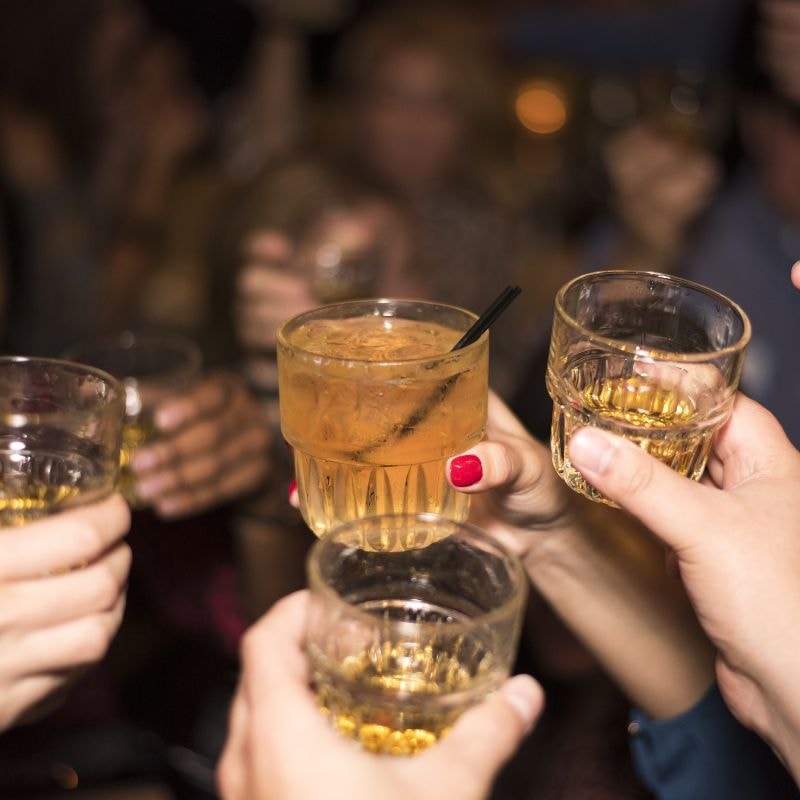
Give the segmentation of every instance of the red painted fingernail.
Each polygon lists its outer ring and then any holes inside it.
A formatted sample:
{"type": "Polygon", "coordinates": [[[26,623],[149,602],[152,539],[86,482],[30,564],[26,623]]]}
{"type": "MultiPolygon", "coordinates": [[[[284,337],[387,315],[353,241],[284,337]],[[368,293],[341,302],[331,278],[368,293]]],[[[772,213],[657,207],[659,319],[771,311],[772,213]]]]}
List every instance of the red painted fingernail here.
{"type": "Polygon", "coordinates": [[[474,455],[463,455],[453,459],[450,465],[450,479],[454,486],[459,487],[468,487],[480,481],[483,476],[483,470],[480,458],[474,455]]]}
{"type": "Polygon", "coordinates": [[[288,491],[288,498],[290,499],[297,489],[297,481],[294,479],[292,479],[289,484],[288,491]]]}

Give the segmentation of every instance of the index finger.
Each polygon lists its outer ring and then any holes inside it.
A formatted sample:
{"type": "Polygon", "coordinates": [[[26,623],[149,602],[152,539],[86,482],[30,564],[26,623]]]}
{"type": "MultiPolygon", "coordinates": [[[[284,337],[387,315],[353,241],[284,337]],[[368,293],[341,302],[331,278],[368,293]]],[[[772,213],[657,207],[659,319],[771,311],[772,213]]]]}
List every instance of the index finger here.
{"type": "MultiPolygon", "coordinates": [[[[552,526],[567,517],[566,491],[552,468],[550,452],[544,445],[532,438],[519,421],[500,399],[491,393],[489,400],[489,421],[487,427],[488,440],[480,443],[466,453],[478,458],[481,464],[480,477],[472,485],[456,487],[461,491],[472,493],[495,489],[501,489],[504,497],[502,507],[507,521],[519,526],[531,527],[552,526]]],[[[453,483],[453,464],[465,454],[448,461],[448,479],[453,483]]]]}
{"type": "Polygon", "coordinates": [[[60,513],[29,524],[22,528],[2,531],[3,545],[0,549],[0,581],[8,581],[37,578],[48,573],[92,563],[109,550],[125,536],[130,526],[130,510],[120,495],[116,494],[100,502],[60,513]]]}
{"type": "Polygon", "coordinates": [[[308,283],[302,275],[275,267],[253,262],[246,265],[241,271],[238,281],[238,289],[239,301],[245,303],[254,299],[261,300],[262,296],[280,301],[285,299],[297,302],[305,299],[309,296],[308,283]]]}

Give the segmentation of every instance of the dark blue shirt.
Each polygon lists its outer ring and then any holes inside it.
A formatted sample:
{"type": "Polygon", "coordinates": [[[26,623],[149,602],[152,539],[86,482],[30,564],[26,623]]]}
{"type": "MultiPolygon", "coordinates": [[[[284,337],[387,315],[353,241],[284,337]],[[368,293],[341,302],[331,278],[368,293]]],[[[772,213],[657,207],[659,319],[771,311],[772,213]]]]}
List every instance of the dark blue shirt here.
{"type": "Polygon", "coordinates": [[[695,706],[683,714],[667,720],[651,720],[641,712],[633,712],[630,727],[632,755],[637,772],[647,788],[660,800],[781,800],[800,797],[797,788],[770,748],[752,732],[745,728],[731,715],[715,685],[695,706]]]}

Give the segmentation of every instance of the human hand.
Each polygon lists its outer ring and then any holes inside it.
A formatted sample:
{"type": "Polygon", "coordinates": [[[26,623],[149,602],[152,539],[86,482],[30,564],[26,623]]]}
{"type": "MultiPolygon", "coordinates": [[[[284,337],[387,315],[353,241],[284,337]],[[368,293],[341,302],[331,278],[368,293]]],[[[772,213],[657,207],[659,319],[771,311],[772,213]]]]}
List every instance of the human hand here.
{"type": "Polygon", "coordinates": [[[698,148],[689,148],[665,135],[661,134],[645,123],[639,123],[616,135],[607,146],[604,155],[606,166],[614,190],[617,210],[634,257],[657,263],[674,258],[680,247],[689,226],[709,203],[720,176],[719,166],[711,154],[698,148]]]}
{"type": "Polygon", "coordinates": [[[776,419],[759,405],[740,394],[729,422],[719,431],[703,482],[697,483],[685,479],[632,444],[594,427],[573,434],[569,450],[570,460],[591,484],[638,518],[675,551],[683,581],[701,623],[719,651],[717,669],[719,687],[732,711],[744,723],[769,740],[788,760],[796,777],[800,774],[800,710],[794,685],[800,661],[800,595],[797,590],[800,568],[800,455],[788,440],[776,419]]]}
{"type": "Polygon", "coordinates": [[[793,265],[791,273],[791,279],[796,289],[800,290],[800,260],[793,265]]]}
{"type": "Polygon", "coordinates": [[[29,721],[47,712],[64,688],[87,666],[102,659],[121,622],[125,604],[125,590],[131,559],[130,549],[122,540],[129,527],[130,518],[127,506],[118,494],[100,502],[61,513],[2,533],[4,555],[0,559],[0,731],[20,721],[29,721]]]}
{"type": "Polygon", "coordinates": [[[281,601],[246,634],[243,645],[243,672],[232,710],[228,740],[220,763],[219,782],[225,800],[306,800],[313,797],[322,800],[408,800],[438,800],[444,792],[454,800],[476,800],[487,796],[493,777],[537,720],[544,703],[541,688],[529,676],[518,676],[507,681],[497,694],[464,714],[446,738],[414,758],[382,757],[367,753],[335,731],[321,713],[309,687],[308,666],[303,646],[309,594],[301,591],[281,601]]]}
{"type": "MultiPolygon", "coordinates": [[[[672,717],[689,709],[704,695],[713,681],[713,652],[701,632],[681,586],[665,572],[663,548],[625,514],[588,501],[569,490],[553,470],[549,448],[533,439],[499,399],[490,394],[486,439],[448,463],[448,479],[455,488],[474,495],[470,519],[521,557],[534,587],[638,707],[657,718],[672,717]]],[[[534,642],[534,650],[547,648],[534,642]]]]}
{"type": "Polygon", "coordinates": [[[276,231],[266,230],[252,236],[245,245],[245,260],[237,285],[236,324],[240,339],[247,348],[258,350],[275,351],[277,331],[281,324],[289,318],[319,305],[313,297],[306,279],[287,271],[287,264],[292,254],[292,246],[286,237],[276,231]]]}
{"type": "Polygon", "coordinates": [[[535,559],[547,533],[556,533],[575,524],[570,493],[553,469],[550,451],[531,436],[508,408],[494,393],[490,392],[489,398],[486,439],[464,453],[449,460],[447,467],[447,476],[452,485],[460,491],[474,495],[470,520],[501,541],[524,561],[535,559]]]}
{"type": "Polygon", "coordinates": [[[140,448],[134,456],[132,467],[136,480],[135,490],[138,497],[151,505],[159,516],[171,518],[193,515],[256,489],[269,473],[271,431],[261,409],[241,378],[234,373],[218,372],[207,376],[192,389],[163,400],[154,412],[154,423],[161,437],[140,448]]]}

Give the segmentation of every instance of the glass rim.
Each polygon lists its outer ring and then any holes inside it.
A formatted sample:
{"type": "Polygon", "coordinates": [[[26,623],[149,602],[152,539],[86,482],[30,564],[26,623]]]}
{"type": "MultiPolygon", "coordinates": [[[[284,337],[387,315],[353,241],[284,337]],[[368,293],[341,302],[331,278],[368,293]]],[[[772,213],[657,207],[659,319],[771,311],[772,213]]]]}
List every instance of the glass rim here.
{"type": "MultiPolygon", "coordinates": [[[[139,332],[132,330],[126,330],[117,334],[97,339],[87,339],[79,341],[63,351],[63,357],[68,360],[77,359],[74,363],[81,363],[103,372],[109,372],[79,359],[104,350],[123,352],[133,352],[138,345],[151,345],[160,344],[172,348],[173,352],[181,352],[188,357],[186,363],[173,372],[188,378],[199,375],[203,367],[203,355],[199,345],[190,338],[177,333],[152,331],[139,332]]],[[[170,378],[174,375],[158,372],[147,376],[145,380],[155,382],[170,378]]],[[[128,380],[137,380],[141,376],[125,375],[116,379],[124,384],[128,380]]]]}
{"type": "Polygon", "coordinates": [[[111,386],[117,393],[120,399],[124,401],[125,391],[122,381],[103,369],[85,363],[64,358],[43,357],[35,356],[5,355],[0,357],[0,370],[4,366],[12,364],[23,364],[38,365],[44,367],[50,366],[68,370],[79,375],[90,375],[103,381],[111,386]]]}
{"type": "MultiPolygon", "coordinates": [[[[447,623],[447,629],[468,631],[478,626],[490,625],[513,611],[515,606],[523,607],[527,591],[527,575],[520,559],[512,551],[480,529],[468,523],[458,522],[432,513],[400,514],[379,515],[352,520],[336,527],[315,542],[306,558],[306,571],[310,591],[332,602],[340,608],[346,608],[349,616],[366,622],[372,625],[382,621],[372,614],[347,601],[342,595],[327,583],[322,576],[319,562],[321,553],[332,544],[336,536],[365,523],[377,520],[398,519],[412,519],[420,522],[445,523],[453,528],[455,532],[464,531],[484,544],[490,545],[509,567],[509,574],[513,576],[514,590],[509,598],[496,607],[465,620],[447,623]]],[[[442,621],[428,622],[413,622],[422,629],[442,626],[442,621]]],[[[409,624],[398,619],[390,624],[409,624]]],[[[427,546],[408,550],[425,550],[427,546]]],[[[362,550],[353,546],[351,550],[362,550]]]]}
{"type": "Polygon", "coordinates": [[[611,349],[634,355],[640,354],[650,358],[667,361],[702,362],[735,354],[744,350],[751,338],[751,324],[748,316],[741,306],[723,294],[702,284],[681,277],[653,271],[621,269],[617,270],[601,270],[582,274],[571,279],[558,290],[555,300],[555,313],[561,320],[593,342],[605,345],[611,349]],[[647,348],[600,334],[583,325],[567,312],[564,306],[565,296],[573,287],[590,279],[608,277],[627,277],[659,280],[686,288],[714,299],[733,309],[742,321],[743,328],[742,333],[737,341],[722,348],[697,352],[675,352],[652,347],[647,348]]]}
{"type": "Polygon", "coordinates": [[[461,313],[475,321],[479,318],[477,314],[460,306],[432,301],[409,298],[368,298],[325,305],[303,312],[284,321],[277,330],[276,339],[278,348],[300,353],[307,357],[324,359],[328,362],[343,364],[350,362],[383,368],[405,365],[423,364],[438,360],[450,355],[466,354],[485,342],[488,337],[488,330],[478,340],[456,351],[449,350],[443,353],[428,356],[421,358],[394,360],[372,360],[350,356],[325,355],[291,344],[287,338],[286,331],[291,325],[299,324],[315,315],[340,308],[361,306],[374,306],[382,304],[411,304],[461,313]]]}

